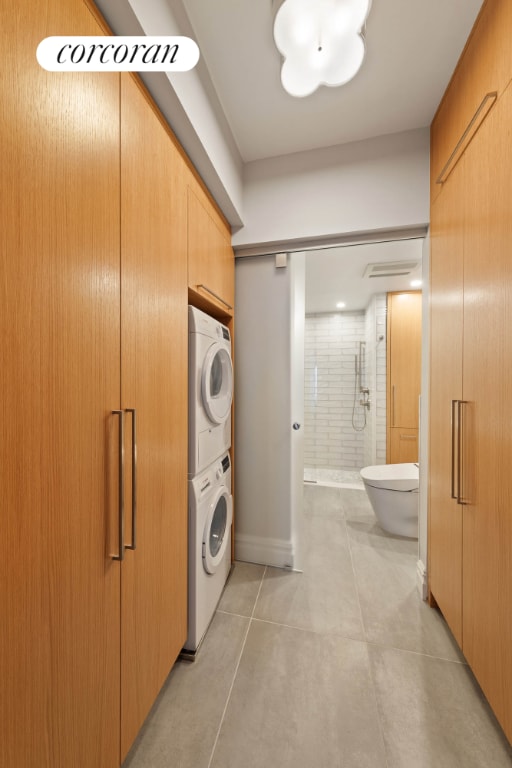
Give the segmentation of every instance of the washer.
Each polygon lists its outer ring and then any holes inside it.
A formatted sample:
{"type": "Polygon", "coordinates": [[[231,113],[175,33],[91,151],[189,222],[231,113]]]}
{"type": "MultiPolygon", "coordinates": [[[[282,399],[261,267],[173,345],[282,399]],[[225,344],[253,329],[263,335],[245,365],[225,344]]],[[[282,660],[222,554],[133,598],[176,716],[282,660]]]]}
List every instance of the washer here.
{"type": "Polygon", "coordinates": [[[233,394],[233,373],[231,353],[231,339],[229,329],[215,319],[194,307],[189,307],[189,478],[199,473],[231,447],[231,406],[233,394]]]}
{"type": "Polygon", "coordinates": [[[231,467],[229,454],[226,454],[211,465],[208,469],[189,481],[189,551],[188,606],[188,634],[184,649],[189,652],[195,652],[199,646],[214,614],[231,568],[231,528],[233,509],[231,490],[231,467]]]}

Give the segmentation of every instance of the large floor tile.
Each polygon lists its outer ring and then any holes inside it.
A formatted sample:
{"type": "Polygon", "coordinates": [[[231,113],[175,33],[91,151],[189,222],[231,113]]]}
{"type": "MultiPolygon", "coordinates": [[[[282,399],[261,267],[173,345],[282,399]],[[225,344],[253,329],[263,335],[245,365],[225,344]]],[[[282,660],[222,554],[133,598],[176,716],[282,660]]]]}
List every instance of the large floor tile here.
{"type": "Polygon", "coordinates": [[[366,637],[369,642],[452,660],[462,660],[462,656],[447,626],[439,612],[429,607],[420,597],[416,581],[416,556],[390,550],[352,545],[351,549],[366,637]]]}
{"type": "Polygon", "coordinates": [[[228,614],[216,614],[200,649],[195,662],[180,661],[176,663],[123,767],[124,768],[207,768],[250,619],[228,614]]]}
{"type": "Polygon", "coordinates": [[[309,553],[305,558],[304,571],[300,573],[271,568],[267,569],[254,614],[256,618],[305,629],[324,634],[334,634],[357,639],[363,639],[364,635],[359,604],[349,550],[345,547],[332,552],[326,544],[322,551],[309,553]]]}
{"type": "Polygon", "coordinates": [[[218,609],[222,611],[250,617],[252,614],[265,569],[265,566],[239,562],[235,562],[219,604],[218,609]]]}
{"type": "Polygon", "coordinates": [[[366,644],[331,636],[321,638],[309,632],[253,621],[251,625],[233,690],[212,762],[212,768],[313,768],[385,768],[386,764],[375,699],[370,676],[366,644]]]}
{"type": "Polygon", "coordinates": [[[369,650],[389,764],[393,768],[510,768],[512,764],[512,752],[499,728],[468,667],[461,664],[370,645],[369,650]]]}
{"type": "Polygon", "coordinates": [[[305,513],[319,515],[332,515],[344,517],[344,505],[343,501],[346,490],[339,488],[304,484],[304,507],[305,513]]]}

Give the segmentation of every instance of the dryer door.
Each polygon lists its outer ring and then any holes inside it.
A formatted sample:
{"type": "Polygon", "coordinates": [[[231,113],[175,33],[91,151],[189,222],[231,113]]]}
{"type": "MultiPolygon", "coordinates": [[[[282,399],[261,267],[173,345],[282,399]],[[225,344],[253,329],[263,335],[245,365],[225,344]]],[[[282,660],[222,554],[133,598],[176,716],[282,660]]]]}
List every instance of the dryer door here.
{"type": "Polygon", "coordinates": [[[210,346],[205,357],[202,372],[201,386],[203,405],[210,420],[215,424],[223,424],[229,416],[233,393],[233,373],[231,357],[226,346],[216,341],[210,346]]]}
{"type": "Polygon", "coordinates": [[[232,520],[232,497],[225,486],[220,486],[215,494],[207,514],[203,534],[202,549],[203,565],[207,573],[214,574],[225,555],[229,540],[229,532],[232,520]]]}

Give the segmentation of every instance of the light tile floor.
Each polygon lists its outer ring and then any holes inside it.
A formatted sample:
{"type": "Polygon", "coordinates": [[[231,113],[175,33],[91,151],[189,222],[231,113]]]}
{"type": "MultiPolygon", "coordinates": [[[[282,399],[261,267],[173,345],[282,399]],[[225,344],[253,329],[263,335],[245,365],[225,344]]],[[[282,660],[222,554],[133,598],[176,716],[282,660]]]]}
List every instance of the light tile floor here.
{"type": "Polygon", "coordinates": [[[123,768],[512,768],[512,752],[440,615],[420,600],[416,585],[417,542],[386,535],[377,525],[364,490],[305,485],[306,554],[303,574],[237,562],[195,663],[177,661],[123,768]]]}

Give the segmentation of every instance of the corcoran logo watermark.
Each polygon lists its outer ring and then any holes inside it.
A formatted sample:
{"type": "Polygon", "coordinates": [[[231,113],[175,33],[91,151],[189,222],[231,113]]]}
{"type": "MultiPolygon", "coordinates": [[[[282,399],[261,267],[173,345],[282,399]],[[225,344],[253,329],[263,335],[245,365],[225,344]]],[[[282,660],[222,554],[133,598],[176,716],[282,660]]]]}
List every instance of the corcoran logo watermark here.
{"type": "Polygon", "coordinates": [[[44,39],[38,46],[36,54],[38,63],[47,71],[58,72],[89,71],[93,72],[110,71],[133,71],[137,72],[154,71],[178,72],[191,70],[196,64],[199,58],[199,49],[196,43],[186,36],[53,36],[44,39]]]}

